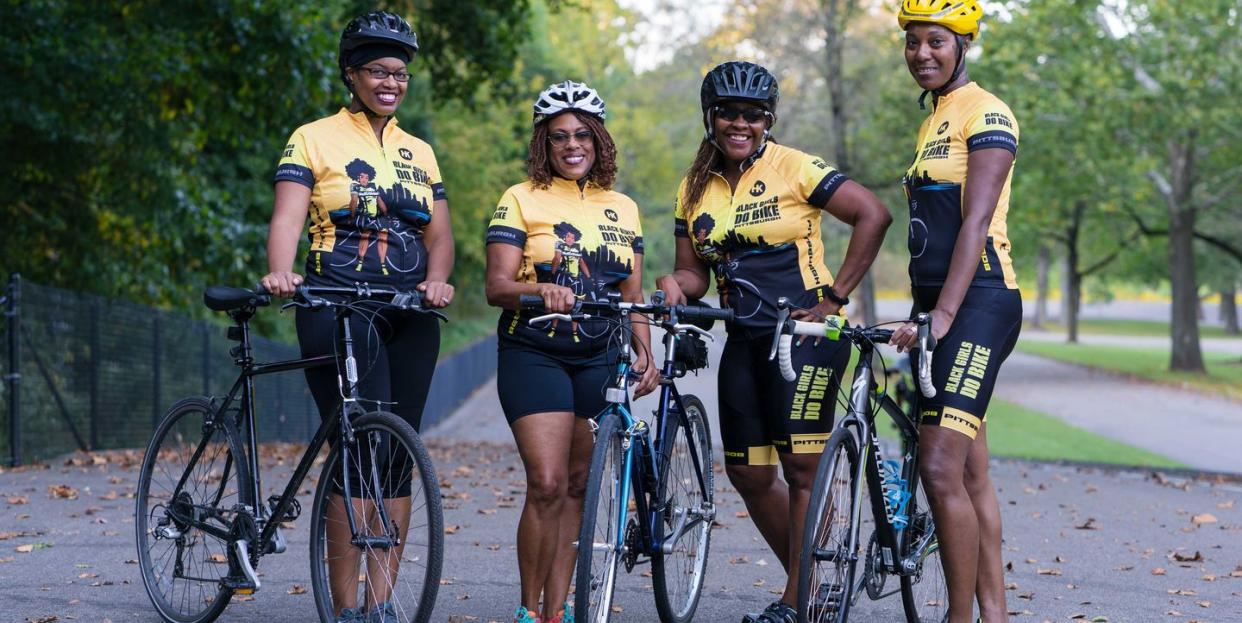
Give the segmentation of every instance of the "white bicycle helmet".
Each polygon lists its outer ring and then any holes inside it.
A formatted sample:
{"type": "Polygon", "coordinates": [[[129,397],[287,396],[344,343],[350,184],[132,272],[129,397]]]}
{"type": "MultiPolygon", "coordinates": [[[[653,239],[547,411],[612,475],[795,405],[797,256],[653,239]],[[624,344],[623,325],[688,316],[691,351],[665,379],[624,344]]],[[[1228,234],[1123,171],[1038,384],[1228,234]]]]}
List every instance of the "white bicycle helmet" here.
{"type": "Polygon", "coordinates": [[[606,117],[604,101],[594,89],[582,83],[567,80],[548,87],[540,93],[533,106],[533,125],[537,125],[554,116],[568,110],[576,110],[593,115],[603,122],[606,117]]]}

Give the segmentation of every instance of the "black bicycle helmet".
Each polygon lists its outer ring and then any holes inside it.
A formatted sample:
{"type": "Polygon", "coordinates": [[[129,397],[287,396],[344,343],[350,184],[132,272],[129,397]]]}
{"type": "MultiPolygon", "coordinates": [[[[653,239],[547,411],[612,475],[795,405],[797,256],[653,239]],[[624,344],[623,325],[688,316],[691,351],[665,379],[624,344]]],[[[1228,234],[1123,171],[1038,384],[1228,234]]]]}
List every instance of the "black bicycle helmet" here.
{"type": "Polygon", "coordinates": [[[347,24],[340,39],[338,55],[338,65],[341,71],[341,78],[347,87],[351,87],[346,74],[350,53],[361,46],[371,44],[390,44],[398,46],[405,51],[410,60],[418,50],[417,38],[408,22],[398,15],[384,11],[375,11],[355,18],[347,24]]]}
{"type": "Polygon", "coordinates": [[[734,100],[753,102],[760,105],[769,112],[775,114],[779,97],[779,90],[776,78],[765,68],[754,63],[739,61],[730,61],[716,66],[705,76],[701,89],[701,105],[704,112],[721,101],[734,100]]]}

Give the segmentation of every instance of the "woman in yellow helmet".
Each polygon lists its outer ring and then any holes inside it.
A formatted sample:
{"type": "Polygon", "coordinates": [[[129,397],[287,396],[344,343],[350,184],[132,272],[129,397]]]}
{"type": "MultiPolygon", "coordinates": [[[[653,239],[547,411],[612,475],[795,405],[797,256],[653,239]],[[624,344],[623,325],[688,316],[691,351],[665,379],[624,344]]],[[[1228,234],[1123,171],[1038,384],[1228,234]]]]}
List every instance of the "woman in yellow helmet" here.
{"type": "MultiPolygon", "coordinates": [[[[970,622],[976,598],[982,620],[991,623],[1007,621],[1001,553],[1001,519],[995,490],[989,475],[985,416],[999,368],[1016,343],[1021,323],[1021,301],[1009,253],[1006,219],[1019,130],[1011,110],[998,98],[968,79],[966,52],[978,34],[982,10],[976,0],[903,0],[897,21],[905,33],[905,56],[910,73],[924,91],[919,104],[931,93],[933,110],[920,127],[914,160],[903,179],[910,210],[909,251],[914,309],[931,313],[933,334],[939,340],[932,367],[937,396],[920,402],[920,469],[937,527],[941,557],[948,585],[949,622],[970,622]]],[[[900,350],[915,346],[916,330],[907,324],[893,337],[900,350]]]]}

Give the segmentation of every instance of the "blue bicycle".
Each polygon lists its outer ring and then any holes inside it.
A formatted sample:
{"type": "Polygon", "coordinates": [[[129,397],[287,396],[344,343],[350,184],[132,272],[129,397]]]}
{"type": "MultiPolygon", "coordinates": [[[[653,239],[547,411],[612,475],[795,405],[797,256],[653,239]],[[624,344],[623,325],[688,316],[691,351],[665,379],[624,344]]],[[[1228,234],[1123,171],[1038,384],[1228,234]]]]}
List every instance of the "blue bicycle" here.
{"type": "MultiPolygon", "coordinates": [[[[677,392],[675,379],[707,365],[706,339],[713,339],[708,330],[715,320],[731,321],[732,311],[699,306],[663,305],[663,294],[657,291],[648,305],[614,300],[579,303],[570,314],[545,314],[528,322],[608,320],[621,344],[614,384],[605,391],[609,406],[594,419],[595,440],[577,549],[577,567],[574,593],[576,620],[592,623],[604,623],[611,615],[615,581],[622,565],[628,573],[639,563],[651,562],[657,609],[664,623],[683,623],[692,619],[702,590],[709,549],[711,526],[715,516],[711,443],[706,411],[699,398],[677,392]],[[626,380],[630,379],[632,313],[648,316],[652,325],[664,330],[665,351],[658,405],[652,423],[632,417],[626,380]]],[[[543,304],[539,297],[523,298],[523,305],[536,309],[543,304]]]]}

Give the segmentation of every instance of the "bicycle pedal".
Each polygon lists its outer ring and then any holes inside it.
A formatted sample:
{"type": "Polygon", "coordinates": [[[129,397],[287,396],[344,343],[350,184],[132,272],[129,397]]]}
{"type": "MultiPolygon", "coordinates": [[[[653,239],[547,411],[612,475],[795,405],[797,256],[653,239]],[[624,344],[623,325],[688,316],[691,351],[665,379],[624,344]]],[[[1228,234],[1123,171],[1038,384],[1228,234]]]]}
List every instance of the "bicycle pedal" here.
{"type": "Polygon", "coordinates": [[[234,552],[238,565],[239,570],[243,573],[245,582],[239,585],[234,591],[245,590],[250,590],[250,594],[261,588],[261,583],[250,561],[249,548],[249,544],[247,540],[243,539],[234,542],[234,552]]]}

